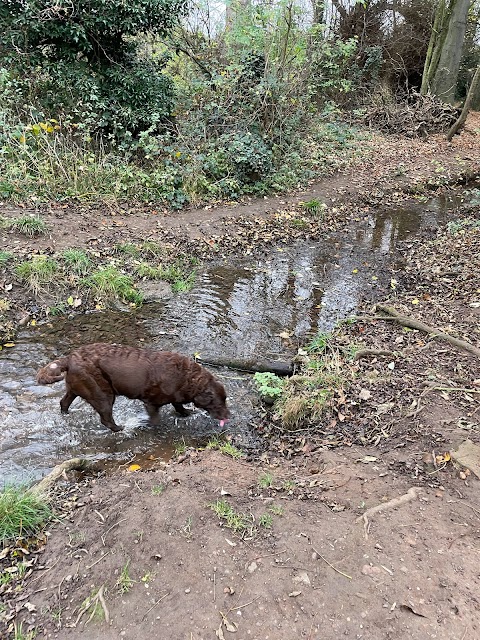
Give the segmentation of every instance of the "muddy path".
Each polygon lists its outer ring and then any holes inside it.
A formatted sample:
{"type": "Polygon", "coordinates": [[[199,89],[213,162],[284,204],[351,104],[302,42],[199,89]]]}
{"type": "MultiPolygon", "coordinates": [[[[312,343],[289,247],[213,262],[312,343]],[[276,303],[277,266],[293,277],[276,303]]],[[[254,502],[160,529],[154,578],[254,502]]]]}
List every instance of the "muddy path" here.
{"type": "MultiPolygon", "coordinates": [[[[8,218],[20,215],[40,213],[50,231],[47,235],[31,241],[15,233],[2,233],[3,249],[20,252],[57,251],[71,247],[104,247],[127,241],[141,241],[149,238],[176,244],[201,243],[203,250],[212,245],[212,241],[227,236],[223,249],[228,252],[228,236],[237,235],[236,223],[240,220],[249,221],[273,218],[279,211],[293,210],[304,202],[315,200],[325,204],[339,225],[361,215],[364,209],[373,205],[393,203],[403,200],[406,195],[418,196],[476,176],[480,168],[478,134],[480,126],[480,114],[473,112],[469,116],[465,129],[449,143],[440,134],[424,140],[408,139],[392,136],[387,137],[371,132],[362,144],[362,153],[347,169],[314,182],[292,194],[282,196],[246,199],[241,202],[210,204],[200,208],[171,213],[158,207],[131,203],[107,202],[94,206],[73,202],[41,204],[24,203],[19,207],[0,202],[0,214],[8,218]]],[[[245,238],[245,246],[235,243],[234,250],[240,254],[253,251],[250,238],[245,238]]],[[[260,233],[255,240],[259,248],[270,239],[260,233]]]]}

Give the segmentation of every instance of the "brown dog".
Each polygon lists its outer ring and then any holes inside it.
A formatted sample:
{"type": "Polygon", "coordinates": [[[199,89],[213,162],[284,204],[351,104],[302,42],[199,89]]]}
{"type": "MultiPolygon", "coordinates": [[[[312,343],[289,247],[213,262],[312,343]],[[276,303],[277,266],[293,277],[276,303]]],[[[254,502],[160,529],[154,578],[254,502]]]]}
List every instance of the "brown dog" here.
{"type": "Polygon", "coordinates": [[[67,356],[55,360],[39,370],[36,381],[40,384],[50,384],[62,380],[65,371],[66,392],[60,402],[61,412],[66,413],[77,395],[87,401],[99,414],[103,425],[115,432],[125,428],[115,423],[112,414],[115,397],[120,395],[143,401],[152,423],[158,425],[158,408],[171,403],[180,415],[189,415],[183,404],[192,402],[198,407],[204,409],[214,418],[220,420],[220,427],[230,417],[226,404],[226,393],[222,384],[207,370],[189,358],[175,352],[157,351],[112,344],[95,343],[80,347],[67,356]]]}

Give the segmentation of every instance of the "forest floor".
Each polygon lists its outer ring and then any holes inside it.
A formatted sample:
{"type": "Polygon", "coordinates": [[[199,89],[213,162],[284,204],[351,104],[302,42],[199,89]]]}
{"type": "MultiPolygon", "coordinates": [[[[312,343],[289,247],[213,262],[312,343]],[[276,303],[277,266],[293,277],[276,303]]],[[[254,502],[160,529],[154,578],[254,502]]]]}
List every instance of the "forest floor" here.
{"type": "MultiPolygon", "coordinates": [[[[385,352],[353,363],[354,375],[334,419],[339,441],[324,442],[315,431],[274,437],[261,455],[234,459],[216,450],[191,450],[169,463],[152,460],[149,467],[133,471],[126,465],[113,473],[64,478],[54,490],[59,519],[50,526],[45,539],[27,549],[0,552],[3,573],[14,577],[1,583],[0,631],[10,638],[106,639],[151,637],[163,640],[253,639],[272,640],[362,638],[371,640],[431,638],[461,640],[480,638],[480,370],[478,356],[432,336],[377,317],[343,326],[336,339],[385,352]],[[14,574],[18,558],[23,558],[22,577],[14,574]]],[[[11,232],[3,238],[5,249],[28,253],[39,249],[57,251],[63,247],[97,245],[101,247],[155,236],[186,250],[196,246],[208,258],[210,250],[248,254],[274,241],[287,240],[281,220],[303,202],[314,199],[326,203],[329,216],[345,226],[374,204],[398,201],[478,175],[480,156],[480,114],[471,114],[464,131],[449,144],[440,135],[417,141],[374,135],[368,140],[369,152],[348,169],[293,195],[171,214],[117,205],[109,211],[53,204],[42,211],[52,234],[32,241],[11,232]]],[[[480,216],[478,204],[459,212],[451,227],[403,246],[403,271],[394,274],[388,303],[401,312],[480,348],[480,288],[480,216]]],[[[18,216],[18,208],[2,206],[1,214],[18,216]]],[[[373,317],[367,303],[360,312],[373,317]]]]}

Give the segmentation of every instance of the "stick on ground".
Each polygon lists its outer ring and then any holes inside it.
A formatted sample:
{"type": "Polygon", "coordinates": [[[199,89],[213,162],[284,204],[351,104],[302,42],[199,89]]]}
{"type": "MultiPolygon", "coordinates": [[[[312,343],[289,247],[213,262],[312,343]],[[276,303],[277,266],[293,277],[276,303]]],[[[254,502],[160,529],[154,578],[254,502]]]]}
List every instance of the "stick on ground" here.
{"type": "Polygon", "coordinates": [[[398,507],[411,501],[417,499],[421,488],[419,487],[412,487],[403,495],[393,499],[385,503],[382,503],[368,509],[365,513],[358,517],[356,521],[358,522],[363,520],[365,533],[365,538],[368,539],[369,517],[381,512],[398,507]]]}

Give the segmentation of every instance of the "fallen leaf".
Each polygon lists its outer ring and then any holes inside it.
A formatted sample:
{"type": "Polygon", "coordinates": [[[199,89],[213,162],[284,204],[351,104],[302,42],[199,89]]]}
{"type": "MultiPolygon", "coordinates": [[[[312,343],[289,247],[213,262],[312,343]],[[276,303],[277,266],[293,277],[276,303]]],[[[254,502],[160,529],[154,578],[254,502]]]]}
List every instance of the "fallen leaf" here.
{"type": "Polygon", "coordinates": [[[359,398],[366,401],[366,400],[370,399],[371,395],[371,393],[368,389],[362,388],[359,394],[359,398]]]}
{"type": "Polygon", "coordinates": [[[368,463],[377,461],[377,457],[367,455],[367,456],[364,457],[356,460],[356,462],[361,462],[365,464],[369,464],[368,463]]]}
{"type": "Polygon", "coordinates": [[[133,472],[137,471],[141,469],[141,466],[137,464],[133,464],[128,467],[127,471],[132,472],[133,472]]]}
{"type": "Polygon", "coordinates": [[[290,593],[289,592],[289,597],[296,597],[298,596],[303,592],[299,591],[294,591],[290,593]]]}

